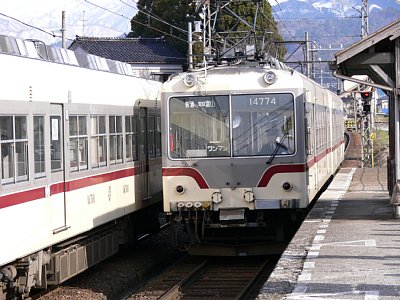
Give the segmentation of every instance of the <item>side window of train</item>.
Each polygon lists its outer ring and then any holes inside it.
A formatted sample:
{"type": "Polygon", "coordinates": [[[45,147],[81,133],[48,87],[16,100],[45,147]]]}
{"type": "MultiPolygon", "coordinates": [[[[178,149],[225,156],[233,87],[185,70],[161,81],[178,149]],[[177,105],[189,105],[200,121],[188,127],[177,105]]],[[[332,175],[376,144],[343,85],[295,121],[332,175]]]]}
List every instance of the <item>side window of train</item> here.
{"type": "Polygon", "coordinates": [[[123,143],[122,120],[122,116],[109,116],[109,125],[110,147],[110,164],[115,164],[122,163],[123,159],[122,160],[123,154],[123,143]]]}
{"type": "Polygon", "coordinates": [[[70,168],[72,172],[74,172],[88,169],[88,146],[87,123],[87,117],[83,115],[70,115],[69,120],[69,140],[70,168]]]}
{"type": "Polygon", "coordinates": [[[314,123],[313,116],[313,105],[310,103],[306,103],[305,106],[305,123],[306,133],[305,137],[306,139],[305,143],[306,147],[306,155],[312,155],[313,153],[313,138],[312,129],[311,125],[314,123]]]}
{"type": "Polygon", "coordinates": [[[138,158],[137,147],[138,149],[138,143],[137,122],[137,117],[135,116],[125,116],[125,132],[126,136],[125,140],[126,148],[126,161],[136,161],[138,158]]]}
{"type": "Polygon", "coordinates": [[[155,143],[156,141],[156,155],[157,157],[161,157],[162,153],[161,146],[161,118],[160,116],[156,116],[156,131],[155,129],[156,138],[155,143]]]}
{"type": "Polygon", "coordinates": [[[146,128],[147,128],[145,120],[147,119],[143,116],[140,116],[139,120],[140,128],[139,148],[141,159],[144,157],[147,152],[146,135],[146,128]]]}
{"type": "Polygon", "coordinates": [[[34,168],[35,178],[42,178],[46,176],[45,169],[45,145],[44,141],[45,127],[45,116],[33,116],[34,139],[34,168]]]}
{"type": "Polygon", "coordinates": [[[27,116],[15,115],[13,116],[0,116],[0,140],[1,148],[0,146],[1,166],[1,184],[5,185],[28,180],[28,165],[28,150],[27,127],[27,116]]]}
{"type": "Polygon", "coordinates": [[[53,172],[57,172],[62,170],[63,163],[62,148],[62,128],[61,117],[59,116],[51,116],[50,119],[50,142],[51,170],[53,172]]]}
{"type": "Polygon", "coordinates": [[[155,157],[155,116],[149,116],[148,120],[148,146],[149,156],[151,157],[155,157]]]}
{"type": "Polygon", "coordinates": [[[91,153],[90,158],[91,156],[91,168],[97,168],[102,167],[107,165],[107,143],[106,120],[106,115],[92,115],[91,118],[91,150],[90,148],[91,153]]]}

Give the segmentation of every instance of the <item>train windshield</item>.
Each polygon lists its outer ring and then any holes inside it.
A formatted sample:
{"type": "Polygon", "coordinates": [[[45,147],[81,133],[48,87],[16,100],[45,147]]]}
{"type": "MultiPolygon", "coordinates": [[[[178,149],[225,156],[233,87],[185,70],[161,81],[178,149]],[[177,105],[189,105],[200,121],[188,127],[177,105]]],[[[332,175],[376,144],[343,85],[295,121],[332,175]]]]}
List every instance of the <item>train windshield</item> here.
{"type": "Polygon", "coordinates": [[[251,95],[232,95],[232,116],[233,156],[283,155],[294,154],[294,99],[292,94],[253,94],[251,95]]]}
{"type": "Polygon", "coordinates": [[[230,122],[229,113],[229,97],[227,96],[194,96],[187,97],[171,98],[169,103],[170,117],[170,157],[175,158],[208,157],[231,156],[230,133],[229,126],[230,122]]]}
{"type": "Polygon", "coordinates": [[[258,156],[268,156],[294,154],[294,102],[292,94],[252,94],[250,95],[231,95],[172,97],[169,101],[169,151],[171,158],[182,158],[187,159],[205,157],[258,156]]]}

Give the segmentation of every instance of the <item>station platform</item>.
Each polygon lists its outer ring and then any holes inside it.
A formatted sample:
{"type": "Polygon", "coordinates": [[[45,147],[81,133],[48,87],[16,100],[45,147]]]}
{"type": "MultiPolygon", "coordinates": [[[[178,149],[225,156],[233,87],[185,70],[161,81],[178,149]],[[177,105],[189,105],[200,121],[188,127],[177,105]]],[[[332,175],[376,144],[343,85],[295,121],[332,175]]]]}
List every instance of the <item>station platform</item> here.
{"type": "Polygon", "coordinates": [[[387,180],[386,169],[380,168],[342,168],[335,177],[327,189],[318,200],[284,252],[270,277],[261,289],[257,298],[270,300],[281,299],[400,299],[400,219],[396,219],[387,189],[387,180]]]}

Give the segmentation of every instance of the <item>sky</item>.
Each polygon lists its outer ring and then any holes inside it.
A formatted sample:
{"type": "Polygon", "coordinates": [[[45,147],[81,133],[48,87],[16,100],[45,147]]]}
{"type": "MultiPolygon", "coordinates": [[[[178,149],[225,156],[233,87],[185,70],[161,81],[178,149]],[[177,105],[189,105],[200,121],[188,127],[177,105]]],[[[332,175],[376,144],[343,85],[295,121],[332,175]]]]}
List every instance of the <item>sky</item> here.
{"type": "Polygon", "coordinates": [[[8,0],[10,1],[2,0],[0,6],[0,34],[10,35],[22,38],[37,38],[49,40],[54,43],[54,38],[45,32],[53,33],[60,36],[62,10],[65,11],[65,21],[67,34],[67,38],[73,39],[77,35],[119,36],[130,31],[130,19],[135,15],[137,11],[135,7],[134,0],[8,0]],[[43,30],[41,31],[25,25],[21,23],[22,22],[27,23],[43,30]],[[21,22],[17,22],[11,18],[19,20],[21,22]],[[1,21],[6,19],[8,22],[1,21]]]}

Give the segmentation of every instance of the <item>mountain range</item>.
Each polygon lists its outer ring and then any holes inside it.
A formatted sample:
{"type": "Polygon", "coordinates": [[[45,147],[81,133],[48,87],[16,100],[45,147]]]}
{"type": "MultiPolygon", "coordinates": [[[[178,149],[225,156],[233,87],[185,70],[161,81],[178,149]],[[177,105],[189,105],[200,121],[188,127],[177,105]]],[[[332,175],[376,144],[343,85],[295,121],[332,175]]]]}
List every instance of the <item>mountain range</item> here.
{"type": "Polygon", "coordinates": [[[7,3],[0,4],[0,34],[18,37],[25,39],[37,39],[49,44],[59,44],[61,41],[62,11],[65,11],[65,20],[66,38],[70,42],[78,35],[109,37],[121,36],[130,31],[130,21],[137,11],[133,2],[129,0],[124,1],[106,0],[92,0],[94,1],[80,0],[14,0],[7,3]]]}
{"type": "MultiPolygon", "coordinates": [[[[286,40],[300,37],[304,38],[305,32],[309,32],[309,38],[325,48],[330,45],[336,47],[345,46],[359,40],[361,36],[361,10],[362,0],[294,0],[280,1],[271,0],[275,19],[279,22],[281,36],[282,34],[286,40]]],[[[400,17],[400,2],[393,0],[369,0],[368,20],[369,26],[369,33],[372,33],[400,17]]]]}
{"type": "MultiPolygon", "coordinates": [[[[60,43],[61,11],[65,10],[66,37],[70,42],[78,35],[105,37],[113,37],[122,36],[130,31],[130,20],[137,12],[134,1],[126,0],[56,0],[15,0],[0,4],[0,34],[10,35],[22,38],[33,38],[41,40],[48,44],[60,43]]],[[[304,40],[306,31],[315,46],[321,49],[339,49],[347,46],[361,39],[361,10],[362,0],[269,0],[273,10],[273,15],[279,26],[281,35],[287,40],[304,40]]],[[[393,21],[400,18],[400,0],[368,0],[369,6],[369,33],[373,32],[393,21]]],[[[332,56],[332,51],[320,52],[318,58],[323,60],[327,56],[332,56]]]]}

